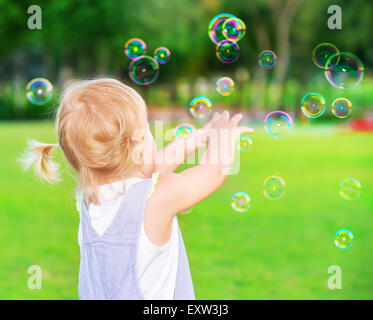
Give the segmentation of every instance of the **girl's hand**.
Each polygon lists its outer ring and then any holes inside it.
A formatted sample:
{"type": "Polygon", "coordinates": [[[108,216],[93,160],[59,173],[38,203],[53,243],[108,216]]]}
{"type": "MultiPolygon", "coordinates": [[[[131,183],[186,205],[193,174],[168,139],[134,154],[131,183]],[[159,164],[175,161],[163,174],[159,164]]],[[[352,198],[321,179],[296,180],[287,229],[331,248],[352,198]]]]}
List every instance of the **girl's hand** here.
{"type": "Polygon", "coordinates": [[[215,132],[219,130],[231,130],[235,132],[235,133],[232,137],[235,142],[243,132],[253,132],[254,129],[243,126],[238,126],[238,123],[242,120],[243,116],[241,113],[234,115],[231,119],[228,111],[224,111],[223,113],[214,112],[213,116],[209,122],[201,129],[199,129],[187,136],[188,141],[192,147],[187,149],[190,151],[197,151],[205,146],[209,140],[209,130],[215,130],[215,132]]]}
{"type": "MultiPolygon", "coordinates": [[[[243,116],[241,113],[236,114],[231,117],[229,111],[225,111],[221,113],[215,112],[212,118],[203,128],[205,132],[212,131],[212,133],[217,133],[221,134],[225,132],[226,133],[231,135],[232,141],[234,144],[242,133],[246,132],[250,133],[254,131],[253,129],[245,126],[238,126],[239,122],[242,120],[243,116]]],[[[207,134],[208,137],[212,135],[207,134]]]]}

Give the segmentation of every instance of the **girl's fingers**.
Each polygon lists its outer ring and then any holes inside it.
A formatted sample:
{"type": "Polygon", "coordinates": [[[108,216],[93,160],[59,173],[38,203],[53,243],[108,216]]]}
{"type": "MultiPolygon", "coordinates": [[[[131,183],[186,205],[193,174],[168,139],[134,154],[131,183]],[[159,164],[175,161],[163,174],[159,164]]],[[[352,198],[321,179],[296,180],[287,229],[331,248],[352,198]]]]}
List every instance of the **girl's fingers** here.
{"type": "Polygon", "coordinates": [[[217,112],[214,112],[212,119],[213,120],[219,120],[221,118],[221,114],[217,112]]]}
{"type": "Polygon", "coordinates": [[[229,120],[230,115],[228,111],[226,109],[222,114],[222,120],[227,121],[229,120]]]}
{"type": "Polygon", "coordinates": [[[230,120],[233,125],[236,126],[237,126],[238,123],[242,120],[243,116],[243,114],[239,113],[240,114],[236,114],[230,119],[232,120],[230,120]]]}
{"type": "Polygon", "coordinates": [[[241,133],[251,133],[255,131],[253,130],[255,129],[244,126],[239,126],[238,128],[240,129],[241,133]]]}

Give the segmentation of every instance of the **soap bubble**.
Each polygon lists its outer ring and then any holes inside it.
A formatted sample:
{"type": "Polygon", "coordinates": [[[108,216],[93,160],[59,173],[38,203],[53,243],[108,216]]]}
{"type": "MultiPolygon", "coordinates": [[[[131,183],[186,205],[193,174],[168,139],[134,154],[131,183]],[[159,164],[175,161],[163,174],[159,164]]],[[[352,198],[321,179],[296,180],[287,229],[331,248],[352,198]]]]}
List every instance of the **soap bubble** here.
{"type": "Polygon", "coordinates": [[[336,246],[340,249],[347,249],[351,247],[353,243],[353,236],[352,232],[346,229],[339,229],[335,234],[335,240],[334,242],[336,246]]]}
{"type": "Polygon", "coordinates": [[[241,40],[244,36],[246,32],[246,28],[245,24],[241,19],[235,18],[226,19],[222,26],[222,32],[226,39],[233,41],[237,41],[241,40]]]}
{"type": "Polygon", "coordinates": [[[174,132],[174,136],[176,139],[179,138],[183,138],[185,137],[196,130],[194,126],[190,124],[181,124],[176,127],[174,132]]]}
{"type": "Polygon", "coordinates": [[[223,40],[217,45],[216,50],[216,54],[219,60],[225,63],[231,63],[237,60],[239,56],[239,51],[240,51],[239,47],[237,43],[229,40],[223,40]]]}
{"type": "Polygon", "coordinates": [[[251,201],[250,196],[243,192],[236,192],[232,197],[231,204],[233,209],[237,212],[244,212],[248,210],[250,206],[251,201]]]}
{"type": "Polygon", "coordinates": [[[293,122],[291,118],[287,113],[279,111],[274,111],[266,115],[264,122],[266,131],[271,137],[278,139],[287,137],[291,132],[293,127],[293,122]]]}
{"type": "Polygon", "coordinates": [[[337,98],[332,104],[332,112],[336,117],[341,118],[345,118],[349,116],[352,110],[352,104],[348,99],[344,98],[337,98]]]}
{"type": "Polygon", "coordinates": [[[234,88],[235,83],[234,82],[231,78],[227,77],[223,77],[219,79],[218,79],[216,83],[216,89],[221,95],[225,96],[230,95],[234,88]]]}
{"type": "Polygon", "coordinates": [[[154,57],[157,62],[161,64],[164,64],[168,62],[170,58],[171,53],[169,49],[165,47],[159,47],[155,50],[154,55],[154,57]]]}
{"type": "Polygon", "coordinates": [[[146,47],[146,45],[144,41],[138,38],[131,38],[133,39],[129,39],[125,44],[125,49],[124,51],[128,58],[132,59],[145,55],[146,47]]]}
{"type": "Polygon", "coordinates": [[[284,194],[285,183],[283,179],[281,177],[275,176],[269,176],[264,182],[264,195],[268,198],[274,200],[272,199],[277,199],[281,198],[284,194]]]}
{"type": "Polygon", "coordinates": [[[205,118],[211,113],[212,109],[212,104],[210,100],[206,97],[202,96],[198,96],[193,99],[190,103],[189,110],[191,114],[195,117],[199,119],[203,119],[205,118]]]}
{"type": "Polygon", "coordinates": [[[339,188],[339,192],[342,197],[343,198],[347,200],[355,200],[359,198],[361,193],[361,186],[359,182],[355,179],[349,178],[350,179],[346,179],[341,182],[339,188]]]}
{"type": "Polygon", "coordinates": [[[326,69],[326,65],[328,60],[331,56],[336,55],[336,64],[338,61],[340,52],[339,51],[337,47],[332,44],[328,43],[322,43],[315,47],[312,54],[312,58],[315,65],[320,68],[325,69],[326,69]]]}
{"type": "Polygon", "coordinates": [[[159,72],[159,66],[157,61],[153,58],[149,56],[143,56],[133,59],[129,67],[129,75],[132,81],[140,85],[148,85],[152,83],[157,79],[159,72]]]}
{"type": "Polygon", "coordinates": [[[245,135],[240,137],[238,145],[238,149],[242,152],[247,152],[251,151],[251,150],[253,146],[253,142],[251,138],[245,135]]]}
{"type": "Polygon", "coordinates": [[[211,20],[208,27],[208,33],[211,40],[216,44],[217,44],[226,39],[223,33],[223,25],[227,19],[235,18],[235,16],[231,14],[224,13],[218,15],[211,19],[211,20]]]}
{"type": "Polygon", "coordinates": [[[360,59],[356,56],[351,53],[343,52],[342,53],[331,56],[328,60],[325,67],[325,75],[330,84],[337,88],[344,89],[352,88],[358,85],[361,81],[363,77],[364,71],[364,67],[360,59]]]}
{"type": "Polygon", "coordinates": [[[270,69],[274,67],[276,63],[277,59],[277,57],[275,53],[269,50],[263,50],[259,55],[259,65],[266,69],[270,69]]]}
{"type": "Polygon", "coordinates": [[[26,94],[27,98],[32,104],[39,105],[44,105],[48,103],[52,98],[53,94],[53,87],[49,80],[42,78],[35,78],[29,82],[26,88],[26,94]]]}
{"type": "Polygon", "coordinates": [[[302,98],[301,105],[301,109],[303,113],[303,114],[312,119],[318,118],[324,114],[326,108],[325,105],[325,100],[323,96],[317,93],[308,93],[302,98]]]}

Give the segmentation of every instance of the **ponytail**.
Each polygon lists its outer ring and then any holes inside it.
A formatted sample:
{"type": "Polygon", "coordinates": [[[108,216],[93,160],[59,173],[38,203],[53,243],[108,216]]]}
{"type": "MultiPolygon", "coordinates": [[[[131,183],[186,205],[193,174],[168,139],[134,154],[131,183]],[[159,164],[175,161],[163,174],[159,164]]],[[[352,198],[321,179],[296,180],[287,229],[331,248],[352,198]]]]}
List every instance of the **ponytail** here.
{"type": "Polygon", "coordinates": [[[58,147],[58,144],[47,144],[41,143],[35,140],[29,140],[28,145],[22,157],[19,159],[23,167],[24,171],[26,171],[33,168],[36,174],[42,179],[50,183],[55,183],[60,181],[59,172],[59,167],[56,163],[51,160],[50,156],[50,152],[58,147]]]}

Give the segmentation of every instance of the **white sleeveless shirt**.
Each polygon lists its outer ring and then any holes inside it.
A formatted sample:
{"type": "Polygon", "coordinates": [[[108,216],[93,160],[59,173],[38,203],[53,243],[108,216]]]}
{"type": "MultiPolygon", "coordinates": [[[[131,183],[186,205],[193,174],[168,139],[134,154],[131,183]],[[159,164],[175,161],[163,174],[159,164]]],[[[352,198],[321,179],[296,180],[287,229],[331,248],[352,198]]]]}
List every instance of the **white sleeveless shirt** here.
{"type": "MultiPolygon", "coordinates": [[[[174,296],[178,263],[178,259],[179,237],[177,229],[177,220],[174,216],[172,227],[171,236],[167,243],[161,246],[157,246],[150,241],[147,236],[144,229],[144,221],[142,224],[137,250],[136,271],[140,287],[146,300],[172,300],[174,296]]],[[[139,177],[99,186],[99,193],[100,205],[90,204],[89,210],[92,226],[99,235],[103,234],[114,218],[123,199],[125,190],[127,190],[134,184],[142,180],[139,177]]],[[[153,185],[149,193],[148,200],[153,193],[155,186],[158,180],[159,173],[154,173],[152,177],[153,185]]],[[[77,210],[81,213],[82,198],[77,194],[77,210]]],[[[81,245],[82,236],[80,223],[79,225],[78,240],[79,245],[81,245]]]]}

